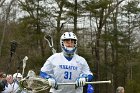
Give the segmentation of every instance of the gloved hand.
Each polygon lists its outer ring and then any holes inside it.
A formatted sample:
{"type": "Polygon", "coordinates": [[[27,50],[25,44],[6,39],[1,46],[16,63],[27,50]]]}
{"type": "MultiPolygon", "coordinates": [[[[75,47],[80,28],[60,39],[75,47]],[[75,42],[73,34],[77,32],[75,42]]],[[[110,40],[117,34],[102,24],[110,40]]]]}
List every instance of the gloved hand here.
{"type": "Polygon", "coordinates": [[[54,78],[50,78],[48,79],[49,85],[50,86],[53,88],[57,89],[58,87],[56,80],[54,78]]]}
{"type": "Polygon", "coordinates": [[[86,83],[86,78],[84,77],[79,77],[76,81],[76,87],[81,87],[85,85],[86,83]]]}

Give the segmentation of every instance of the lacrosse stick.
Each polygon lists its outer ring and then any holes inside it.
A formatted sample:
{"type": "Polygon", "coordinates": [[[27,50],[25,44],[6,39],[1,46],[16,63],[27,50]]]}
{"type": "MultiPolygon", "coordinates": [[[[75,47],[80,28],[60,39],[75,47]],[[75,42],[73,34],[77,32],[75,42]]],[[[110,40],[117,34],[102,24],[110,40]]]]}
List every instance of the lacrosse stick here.
{"type": "Polygon", "coordinates": [[[26,55],[23,60],[23,66],[22,73],[22,77],[24,75],[24,71],[26,66],[26,62],[28,59],[28,57],[26,55]]]}
{"type": "MultiPolygon", "coordinates": [[[[109,81],[98,81],[86,82],[86,84],[102,84],[107,83],[111,83],[111,80],[107,80],[109,81]]],[[[76,83],[58,83],[58,85],[76,85],[76,83]]]]}
{"type": "Polygon", "coordinates": [[[49,35],[45,35],[44,38],[48,43],[50,48],[52,49],[52,53],[55,54],[56,52],[56,51],[53,46],[53,38],[49,35]]]}
{"type": "MultiPolygon", "coordinates": [[[[22,89],[24,89],[32,91],[35,93],[41,91],[46,90],[50,88],[49,83],[47,80],[48,79],[44,79],[39,77],[27,77],[23,79],[19,82],[21,83],[19,84],[22,89]]],[[[98,84],[111,83],[111,80],[107,80],[109,81],[100,81],[86,82],[86,84],[98,84]]],[[[76,83],[72,82],[74,83],[56,83],[59,85],[76,85],[76,83]]]]}

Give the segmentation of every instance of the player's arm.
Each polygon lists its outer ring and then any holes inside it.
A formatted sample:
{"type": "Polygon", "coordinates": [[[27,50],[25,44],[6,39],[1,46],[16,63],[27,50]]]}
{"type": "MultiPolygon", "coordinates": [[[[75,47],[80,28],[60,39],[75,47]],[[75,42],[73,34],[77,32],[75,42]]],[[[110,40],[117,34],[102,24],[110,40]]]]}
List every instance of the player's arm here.
{"type": "Polygon", "coordinates": [[[51,61],[47,60],[44,64],[40,71],[40,72],[39,76],[46,79],[52,77],[53,73],[53,67],[51,63],[51,61]]]}
{"type": "Polygon", "coordinates": [[[88,82],[92,81],[94,77],[92,73],[93,72],[91,72],[86,60],[85,59],[81,57],[81,60],[80,60],[82,63],[81,67],[82,65],[82,71],[78,78],[77,78],[76,82],[76,86],[80,87],[85,85],[86,82],[88,82]]]}
{"type": "Polygon", "coordinates": [[[53,67],[50,61],[47,60],[41,69],[40,72],[39,76],[48,80],[50,86],[53,88],[57,89],[58,86],[56,81],[54,77],[53,76],[53,67]]]}
{"type": "Polygon", "coordinates": [[[90,70],[89,65],[88,65],[86,60],[84,58],[83,61],[83,68],[82,66],[83,69],[81,74],[80,75],[81,77],[85,77],[88,82],[92,81],[94,77],[92,72],[90,70]]]}

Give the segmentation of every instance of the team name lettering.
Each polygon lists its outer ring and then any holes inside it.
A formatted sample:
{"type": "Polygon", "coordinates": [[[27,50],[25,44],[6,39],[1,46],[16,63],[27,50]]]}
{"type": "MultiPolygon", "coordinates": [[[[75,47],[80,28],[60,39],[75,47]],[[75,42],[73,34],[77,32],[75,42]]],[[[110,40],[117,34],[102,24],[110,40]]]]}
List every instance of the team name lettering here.
{"type": "Polygon", "coordinates": [[[63,65],[59,65],[60,68],[63,69],[76,70],[77,70],[77,67],[75,66],[63,65]]]}

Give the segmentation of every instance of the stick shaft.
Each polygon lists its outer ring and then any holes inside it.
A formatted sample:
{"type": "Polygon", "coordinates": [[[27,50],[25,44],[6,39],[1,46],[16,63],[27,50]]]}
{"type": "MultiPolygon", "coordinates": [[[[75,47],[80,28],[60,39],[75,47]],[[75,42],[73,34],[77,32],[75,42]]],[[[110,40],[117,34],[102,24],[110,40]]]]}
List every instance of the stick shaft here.
{"type": "MultiPolygon", "coordinates": [[[[111,80],[107,80],[109,81],[96,81],[90,82],[86,82],[86,84],[100,84],[107,83],[111,83],[111,80]]],[[[72,82],[74,83],[58,83],[58,85],[75,85],[77,83],[72,82]]]]}

